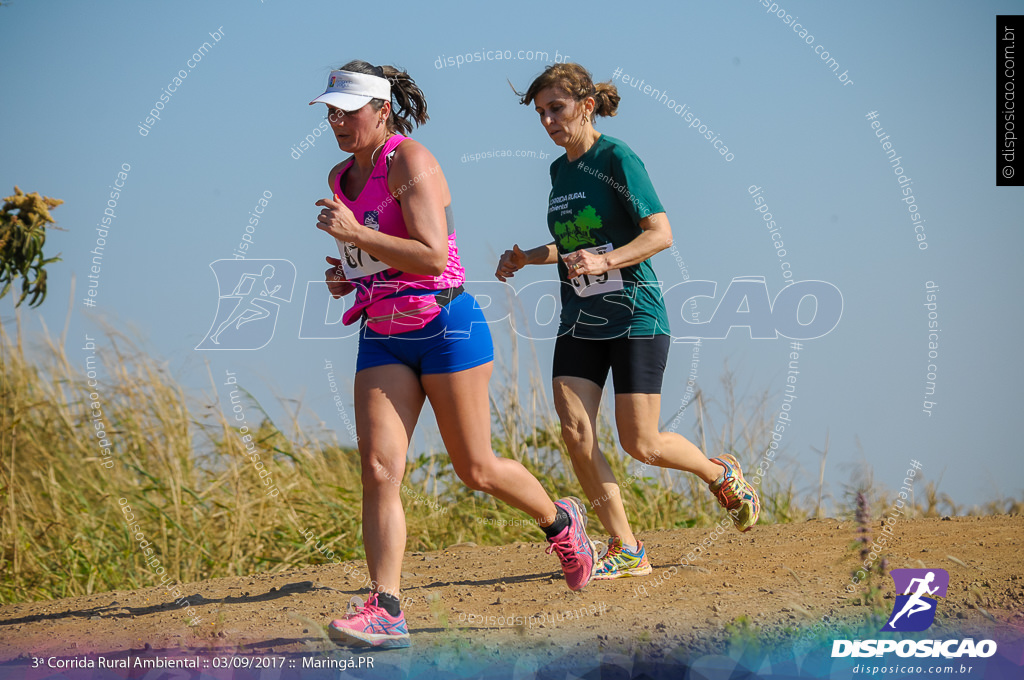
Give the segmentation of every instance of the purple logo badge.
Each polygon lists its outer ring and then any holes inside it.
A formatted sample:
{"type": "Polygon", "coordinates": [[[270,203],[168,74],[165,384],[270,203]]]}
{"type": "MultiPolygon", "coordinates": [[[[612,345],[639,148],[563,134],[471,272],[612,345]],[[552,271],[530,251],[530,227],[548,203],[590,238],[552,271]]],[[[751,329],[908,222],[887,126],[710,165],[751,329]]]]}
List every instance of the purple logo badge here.
{"type": "Polygon", "coordinates": [[[917,632],[926,630],[933,624],[936,611],[937,601],[934,597],[946,597],[949,580],[949,575],[944,569],[896,569],[891,571],[897,592],[892,614],[882,630],[887,631],[917,632]]]}

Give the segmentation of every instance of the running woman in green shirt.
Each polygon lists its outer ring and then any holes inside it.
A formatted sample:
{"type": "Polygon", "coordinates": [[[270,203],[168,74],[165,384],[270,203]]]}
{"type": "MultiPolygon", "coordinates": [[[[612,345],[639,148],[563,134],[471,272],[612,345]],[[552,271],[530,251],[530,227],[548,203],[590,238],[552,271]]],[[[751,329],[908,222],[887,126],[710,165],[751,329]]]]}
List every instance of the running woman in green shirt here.
{"type": "Polygon", "coordinates": [[[709,460],[699,448],[678,433],[658,431],[662,383],[671,339],[666,309],[650,258],[673,243],[670,224],[641,160],[625,143],[594,130],[594,116],[615,116],[620,97],[611,82],[595,85],[588,71],[578,64],[566,63],[548,66],[521,98],[522,105],[533,103],[548,136],[566,151],[550,167],[552,184],[547,215],[553,242],[524,251],[516,245],[501,256],[495,275],[503,282],[526,264],[556,264],[562,287],[562,311],[553,362],[553,392],[563,436],[580,482],[611,539],[593,578],[610,579],[652,572],[642,543],[632,533],[614,475],[596,440],[596,422],[606,376],[611,369],[615,394],[615,417],[620,444],[628,454],[645,464],[691,472],[703,479],[719,502],[728,510],[738,531],[748,531],[757,521],[761,504],[755,491],[744,479],[738,461],[728,453],[709,460]]]}

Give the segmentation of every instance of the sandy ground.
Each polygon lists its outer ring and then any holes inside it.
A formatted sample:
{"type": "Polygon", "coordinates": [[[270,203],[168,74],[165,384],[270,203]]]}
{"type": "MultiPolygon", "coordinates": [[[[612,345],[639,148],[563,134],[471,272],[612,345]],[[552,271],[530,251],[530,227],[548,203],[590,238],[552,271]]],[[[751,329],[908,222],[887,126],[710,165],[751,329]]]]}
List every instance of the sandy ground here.
{"type": "MultiPolygon", "coordinates": [[[[624,659],[670,664],[726,651],[727,625],[745,616],[760,642],[771,642],[793,628],[808,628],[824,618],[824,626],[862,622],[868,608],[853,602],[847,589],[855,561],[849,546],[856,533],[853,522],[824,519],[796,524],[761,526],[742,536],[731,529],[712,544],[705,557],[686,567],[684,556],[709,535],[709,528],[653,532],[643,535],[655,572],[647,577],[594,582],[578,594],[567,590],[554,555],[545,555],[542,542],[492,547],[461,544],[436,553],[407,553],[403,569],[403,596],[411,599],[405,610],[414,645],[408,650],[372,652],[373,671],[364,655],[336,647],[325,638],[321,627],[341,614],[352,595],[362,595],[358,576],[346,575],[343,565],[322,566],[276,575],[214,579],[181,587],[203,622],[190,628],[183,611],[162,588],[107,592],[86,597],[0,606],[0,675],[7,677],[36,658],[78,658],[91,653],[110,658],[131,658],[139,655],[282,656],[296,669],[327,652],[358,677],[427,677],[414,671],[421,663],[437,670],[441,677],[456,677],[472,664],[484,675],[501,668],[525,677],[550,663],[565,669],[624,659]]],[[[941,567],[950,573],[949,593],[940,603],[932,634],[1024,639],[1024,517],[997,516],[909,520],[896,525],[888,567],[941,567]]],[[[894,586],[889,580],[885,595],[891,603],[894,586]]],[[[364,563],[351,563],[364,575],[364,563]]],[[[620,676],[635,677],[635,667],[620,676]]]]}

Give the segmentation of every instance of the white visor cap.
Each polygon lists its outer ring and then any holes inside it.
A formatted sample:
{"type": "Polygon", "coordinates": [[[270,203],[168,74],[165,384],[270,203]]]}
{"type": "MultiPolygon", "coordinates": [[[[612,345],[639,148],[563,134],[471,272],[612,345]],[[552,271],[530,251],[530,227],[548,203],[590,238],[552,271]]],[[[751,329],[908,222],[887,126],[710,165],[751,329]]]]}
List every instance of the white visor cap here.
{"type": "Polygon", "coordinates": [[[309,104],[323,103],[345,111],[354,111],[359,109],[375,98],[390,102],[391,92],[390,84],[387,79],[371,75],[340,70],[330,72],[327,90],[309,104]]]}

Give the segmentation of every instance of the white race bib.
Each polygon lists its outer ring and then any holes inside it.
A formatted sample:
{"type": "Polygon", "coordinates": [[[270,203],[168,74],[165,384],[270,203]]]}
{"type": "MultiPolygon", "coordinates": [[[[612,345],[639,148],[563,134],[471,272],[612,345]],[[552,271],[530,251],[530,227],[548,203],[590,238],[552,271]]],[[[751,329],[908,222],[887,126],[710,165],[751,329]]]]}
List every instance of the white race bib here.
{"type": "MultiPolygon", "coordinates": [[[[620,269],[612,269],[600,275],[583,274],[569,279],[577,295],[581,297],[587,297],[622,290],[623,282],[620,269]]],[[[603,255],[614,250],[611,243],[605,245],[582,249],[593,254],[603,255]]]]}
{"type": "MultiPolygon", "coordinates": [[[[390,266],[357,247],[353,244],[336,239],[341,257],[344,272],[346,279],[351,280],[372,275],[387,269],[390,266]]],[[[375,219],[367,218],[364,225],[379,232],[379,225],[375,219]]]]}

